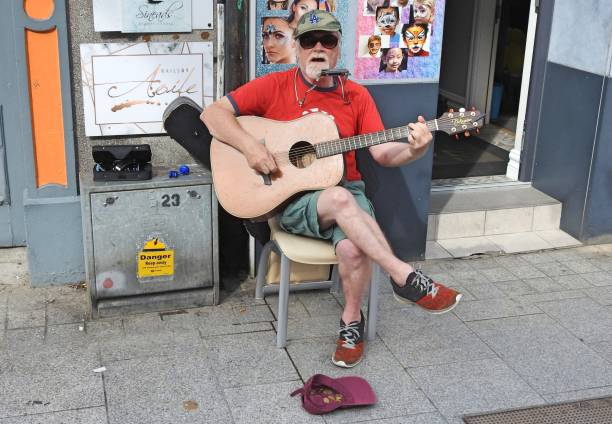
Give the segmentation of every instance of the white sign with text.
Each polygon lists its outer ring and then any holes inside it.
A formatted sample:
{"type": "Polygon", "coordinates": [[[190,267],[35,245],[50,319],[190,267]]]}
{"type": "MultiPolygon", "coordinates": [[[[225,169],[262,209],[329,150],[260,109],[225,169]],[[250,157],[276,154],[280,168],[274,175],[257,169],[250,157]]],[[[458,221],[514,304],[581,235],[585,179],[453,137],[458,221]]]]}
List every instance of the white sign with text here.
{"type": "MultiPolygon", "coordinates": [[[[99,32],[118,31],[122,31],[124,1],[120,0],[93,0],[94,29],[99,32]]],[[[191,26],[193,30],[201,29],[210,30],[214,28],[213,15],[213,0],[191,0],[191,26]]],[[[146,30],[152,32],[154,30],[146,30]]]]}
{"type": "Polygon", "coordinates": [[[119,44],[82,44],[81,51],[86,136],[165,133],[162,123],[163,113],[168,104],[179,96],[189,97],[200,105],[212,103],[213,93],[212,68],[212,43],[200,42],[182,43],[141,43],[133,45],[119,44]]]}

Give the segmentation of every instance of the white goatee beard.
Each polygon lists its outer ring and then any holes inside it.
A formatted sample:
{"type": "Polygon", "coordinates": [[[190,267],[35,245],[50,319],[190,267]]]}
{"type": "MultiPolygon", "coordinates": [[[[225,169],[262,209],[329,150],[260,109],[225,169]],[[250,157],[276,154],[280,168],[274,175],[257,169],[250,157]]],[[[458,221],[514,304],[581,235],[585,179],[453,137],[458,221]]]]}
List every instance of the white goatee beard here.
{"type": "Polygon", "coordinates": [[[307,77],[313,80],[319,79],[321,75],[321,70],[330,68],[327,60],[324,62],[309,62],[306,66],[304,72],[307,77]]]}

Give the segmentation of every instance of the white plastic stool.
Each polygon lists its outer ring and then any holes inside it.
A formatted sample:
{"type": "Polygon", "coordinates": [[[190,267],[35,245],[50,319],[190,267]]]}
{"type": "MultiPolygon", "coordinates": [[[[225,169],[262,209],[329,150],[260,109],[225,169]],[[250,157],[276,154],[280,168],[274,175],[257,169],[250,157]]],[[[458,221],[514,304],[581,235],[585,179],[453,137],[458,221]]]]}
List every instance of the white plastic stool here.
{"type": "MultiPolygon", "coordinates": [[[[289,292],[325,288],[329,289],[340,285],[340,279],[337,267],[338,262],[331,242],[288,233],[281,229],[275,217],[268,221],[271,231],[271,239],[263,248],[259,262],[256,285],[256,299],[263,299],[267,293],[279,293],[278,312],[277,347],[282,348],[286,346],[288,314],[288,300],[289,292]],[[330,280],[311,282],[290,283],[291,261],[304,264],[323,265],[333,265],[332,276],[330,280]],[[268,267],[269,257],[272,250],[280,256],[280,280],[278,284],[265,284],[268,267]]],[[[378,279],[380,271],[379,266],[374,262],[368,300],[368,310],[366,322],[366,332],[367,340],[374,340],[376,332],[376,327],[378,292],[375,284],[378,279]]]]}

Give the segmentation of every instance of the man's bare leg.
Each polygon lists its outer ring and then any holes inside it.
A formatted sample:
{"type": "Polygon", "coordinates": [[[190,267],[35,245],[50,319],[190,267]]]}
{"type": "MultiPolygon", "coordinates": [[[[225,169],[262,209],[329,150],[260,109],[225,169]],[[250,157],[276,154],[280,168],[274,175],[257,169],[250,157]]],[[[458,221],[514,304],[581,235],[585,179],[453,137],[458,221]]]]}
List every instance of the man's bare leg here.
{"type": "Polygon", "coordinates": [[[348,239],[343,239],[336,246],[336,254],[338,258],[338,269],[342,282],[342,289],[344,294],[345,302],[344,310],[341,318],[343,322],[348,323],[354,322],[360,320],[360,310],[361,302],[371,279],[372,266],[370,259],[348,239]]]}
{"type": "Polygon", "coordinates": [[[351,242],[368,257],[380,265],[398,285],[404,285],[407,277],[413,270],[412,266],[402,261],[394,255],[379,226],[373,218],[361,209],[349,191],[341,187],[333,187],[324,190],[320,195],[317,204],[320,228],[326,228],[334,224],[338,225],[343,231],[351,242]]]}

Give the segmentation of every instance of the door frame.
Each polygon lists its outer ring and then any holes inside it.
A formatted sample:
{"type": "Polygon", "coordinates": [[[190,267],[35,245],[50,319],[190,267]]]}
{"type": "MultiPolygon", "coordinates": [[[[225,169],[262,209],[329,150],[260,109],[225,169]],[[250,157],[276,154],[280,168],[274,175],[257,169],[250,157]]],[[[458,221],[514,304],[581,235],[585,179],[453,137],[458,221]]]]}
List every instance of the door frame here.
{"type": "Polygon", "coordinates": [[[499,5],[502,0],[476,0],[472,22],[471,51],[467,78],[466,95],[466,106],[476,106],[486,113],[485,122],[489,124],[493,83],[499,27],[499,5]]]}
{"type": "Polygon", "coordinates": [[[519,108],[517,114],[517,125],[515,133],[515,144],[509,155],[509,160],[506,173],[507,177],[518,182],[521,162],[521,155],[523,148],[523,142],[525,138],[525,124],[527,117],[527,105],[531,80],[532,64],[534,56],[536,32],[538,17],[538,6],[539,0],[531,0],[530,4],[524,61],[519,99],[519,108]]]}

